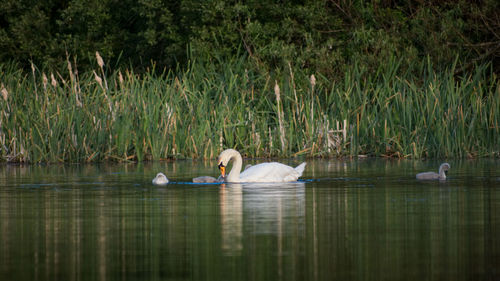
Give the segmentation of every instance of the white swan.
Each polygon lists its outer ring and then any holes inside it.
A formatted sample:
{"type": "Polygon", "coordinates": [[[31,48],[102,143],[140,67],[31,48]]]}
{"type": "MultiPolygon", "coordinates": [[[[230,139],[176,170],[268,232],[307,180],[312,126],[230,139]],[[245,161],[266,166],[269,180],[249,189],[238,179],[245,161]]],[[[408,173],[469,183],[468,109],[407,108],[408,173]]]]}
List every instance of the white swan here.
{"type": "Polygon", "coordinates": [[[240,153],[233,149],[224,150],[219,156],[217,163],[225,182],[287,182],[296,181],[302,174],[306,166],[306,162],[304,162],[295,168],[276,162],[271,162],[263,163],[251,166],[241,172],[242,164],[242,158],[240,153]],[[233,166],[229,174],[226,177],[225,169],[231,159],[233,162],[233,166]]]}
{"type": "Polygon", "coordinates": [[[156,185],[165,185],[169,182],[166,176],[162,173],[158,173],[154,179],[152,181],[153,184],[156,185]]]}
{"type": "Polygon", "coordinates": [[[420,173],[416,175],[416,179],[421,180],[446,180],[446,174],[447,172],[450,168],[450,164],[446,163],[442,163],[439,168],[439,174],[434,172],[426,172],[420,173]]]}

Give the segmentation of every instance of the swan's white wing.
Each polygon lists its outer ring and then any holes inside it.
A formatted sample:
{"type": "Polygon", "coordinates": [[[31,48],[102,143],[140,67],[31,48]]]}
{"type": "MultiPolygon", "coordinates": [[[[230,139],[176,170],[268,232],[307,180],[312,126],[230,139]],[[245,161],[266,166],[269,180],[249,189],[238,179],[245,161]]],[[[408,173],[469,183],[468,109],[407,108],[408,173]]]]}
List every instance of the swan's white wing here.
{"type": "Polygon", "coordinates": [[[263,163],[256,165],[250,167],[244,171],[240,174],[240,178],[241,182],[281,182],[296,181],[300,177],[305,166],[305,163],[299,165],[298,169],[276,162],[272,162],[268,163],[263,163]]]}
{"type": "Polygon", "coordinates": [[[294,169],[296,170],[299,175],[299,177],[303,175],[302,174],[305,168],[306,164],[306,162],[304,162],[302,163],[294,169]]]}

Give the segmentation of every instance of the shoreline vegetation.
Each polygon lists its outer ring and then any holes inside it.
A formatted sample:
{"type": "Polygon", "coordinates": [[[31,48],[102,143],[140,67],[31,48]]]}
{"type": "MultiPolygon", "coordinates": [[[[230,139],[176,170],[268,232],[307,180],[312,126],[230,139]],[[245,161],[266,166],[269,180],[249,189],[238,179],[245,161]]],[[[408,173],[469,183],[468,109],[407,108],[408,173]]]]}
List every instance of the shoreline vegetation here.
{"type": "Polygon", "coordinates": [[[65,71],[46,72],[33,65],[30,74],[11,64],[0,64],[0,162],[45,163],[64,162],[138,161],[193,158],[213,159],[225,148],[237,148],[246,157],[356,157],[360,155],[402,158],[457,158],[500,157],[500,82],[490,65],[478,65],[471,72],[457,76],[455,65],[436,73],[430,60],[425,59],[403,68],[397,58],[391,57],[374,71],[366,69],[356,60],[338,81],[289,65],[288,69],[269,71],[253,66],[249,57],[242,55],[226,58],[215,57],[190,61],[185,69],[158,71],[153,65],[146,71],[139,74],[129,69],[109,69],[96,51],[97,64],[92,71],[78,72],[77,61],[68,57],[65,71]]]}
{"type": "Polygon", "coordinates": [[[49,163],[162,160],[167,159],[213,159],[226,148],[235,148],[245,157],[330,157],[447,158],[500,157],[500,38],[500,1],[265,1],[194,1],[190,0],[120,1],[28,1],[6,0],[0,18],[0,162],[49,163]]]}

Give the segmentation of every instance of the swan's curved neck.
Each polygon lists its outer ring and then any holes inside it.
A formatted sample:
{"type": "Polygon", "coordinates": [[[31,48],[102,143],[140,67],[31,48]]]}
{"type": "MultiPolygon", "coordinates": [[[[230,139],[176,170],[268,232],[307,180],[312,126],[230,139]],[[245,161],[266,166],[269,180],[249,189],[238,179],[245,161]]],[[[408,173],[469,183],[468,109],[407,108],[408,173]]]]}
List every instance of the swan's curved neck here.
{"type": "Polygon", "coordinates": [[[439,179],[443,180],[446,179],[446,175],[445,170],[443,165],[441,165],[439,171],[439,179]]]}
{"type": "Polygon", "coordinates": [[[233,159],[233,164],[230,172],[227,177],[226,181],[229,182],[239,182],[240,180],[240,174],[242,166],[242,158],[240,153],[236,151],[234,151],[231,155],[229,160],[233,159]]]}

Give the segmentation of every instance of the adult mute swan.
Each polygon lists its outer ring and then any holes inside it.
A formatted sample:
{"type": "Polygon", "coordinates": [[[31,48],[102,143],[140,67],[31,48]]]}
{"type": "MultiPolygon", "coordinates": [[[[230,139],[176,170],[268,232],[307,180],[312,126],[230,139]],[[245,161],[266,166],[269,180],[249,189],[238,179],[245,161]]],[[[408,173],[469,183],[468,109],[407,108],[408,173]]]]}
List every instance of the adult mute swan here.
{"type": "Polygon", "coordinates": [[[162,173],[158,173],[154,179],[152,181],[153,184],[156,185],[165,185],[169,182],[166,176],[162,173]]]}
{"type": "Polygon", "coordinates": [[[439,168],[439,174],[434,172],[426,172],[420,173],[416,175],[416,179],[421,180],[446,180],[446,174],[447,172],[450,168],[450,164],[446,163],[442,163],[439,168]]]}
{"type": "Polygon", "coordinates": [[[306,162],[304,162],[295,168],[276,162],[271,162],[263,163],[251,166],[241,172],[242,164],[242,158],[240,153],[233,149],[224,150],[219,156],[217,163],[225,182],[287,182],[296,181],[302,174],[306,166],[306,162]],[[233,166],[229,174],[226,177],[225,169],[231,159],[233,162],[233,166]]]}

